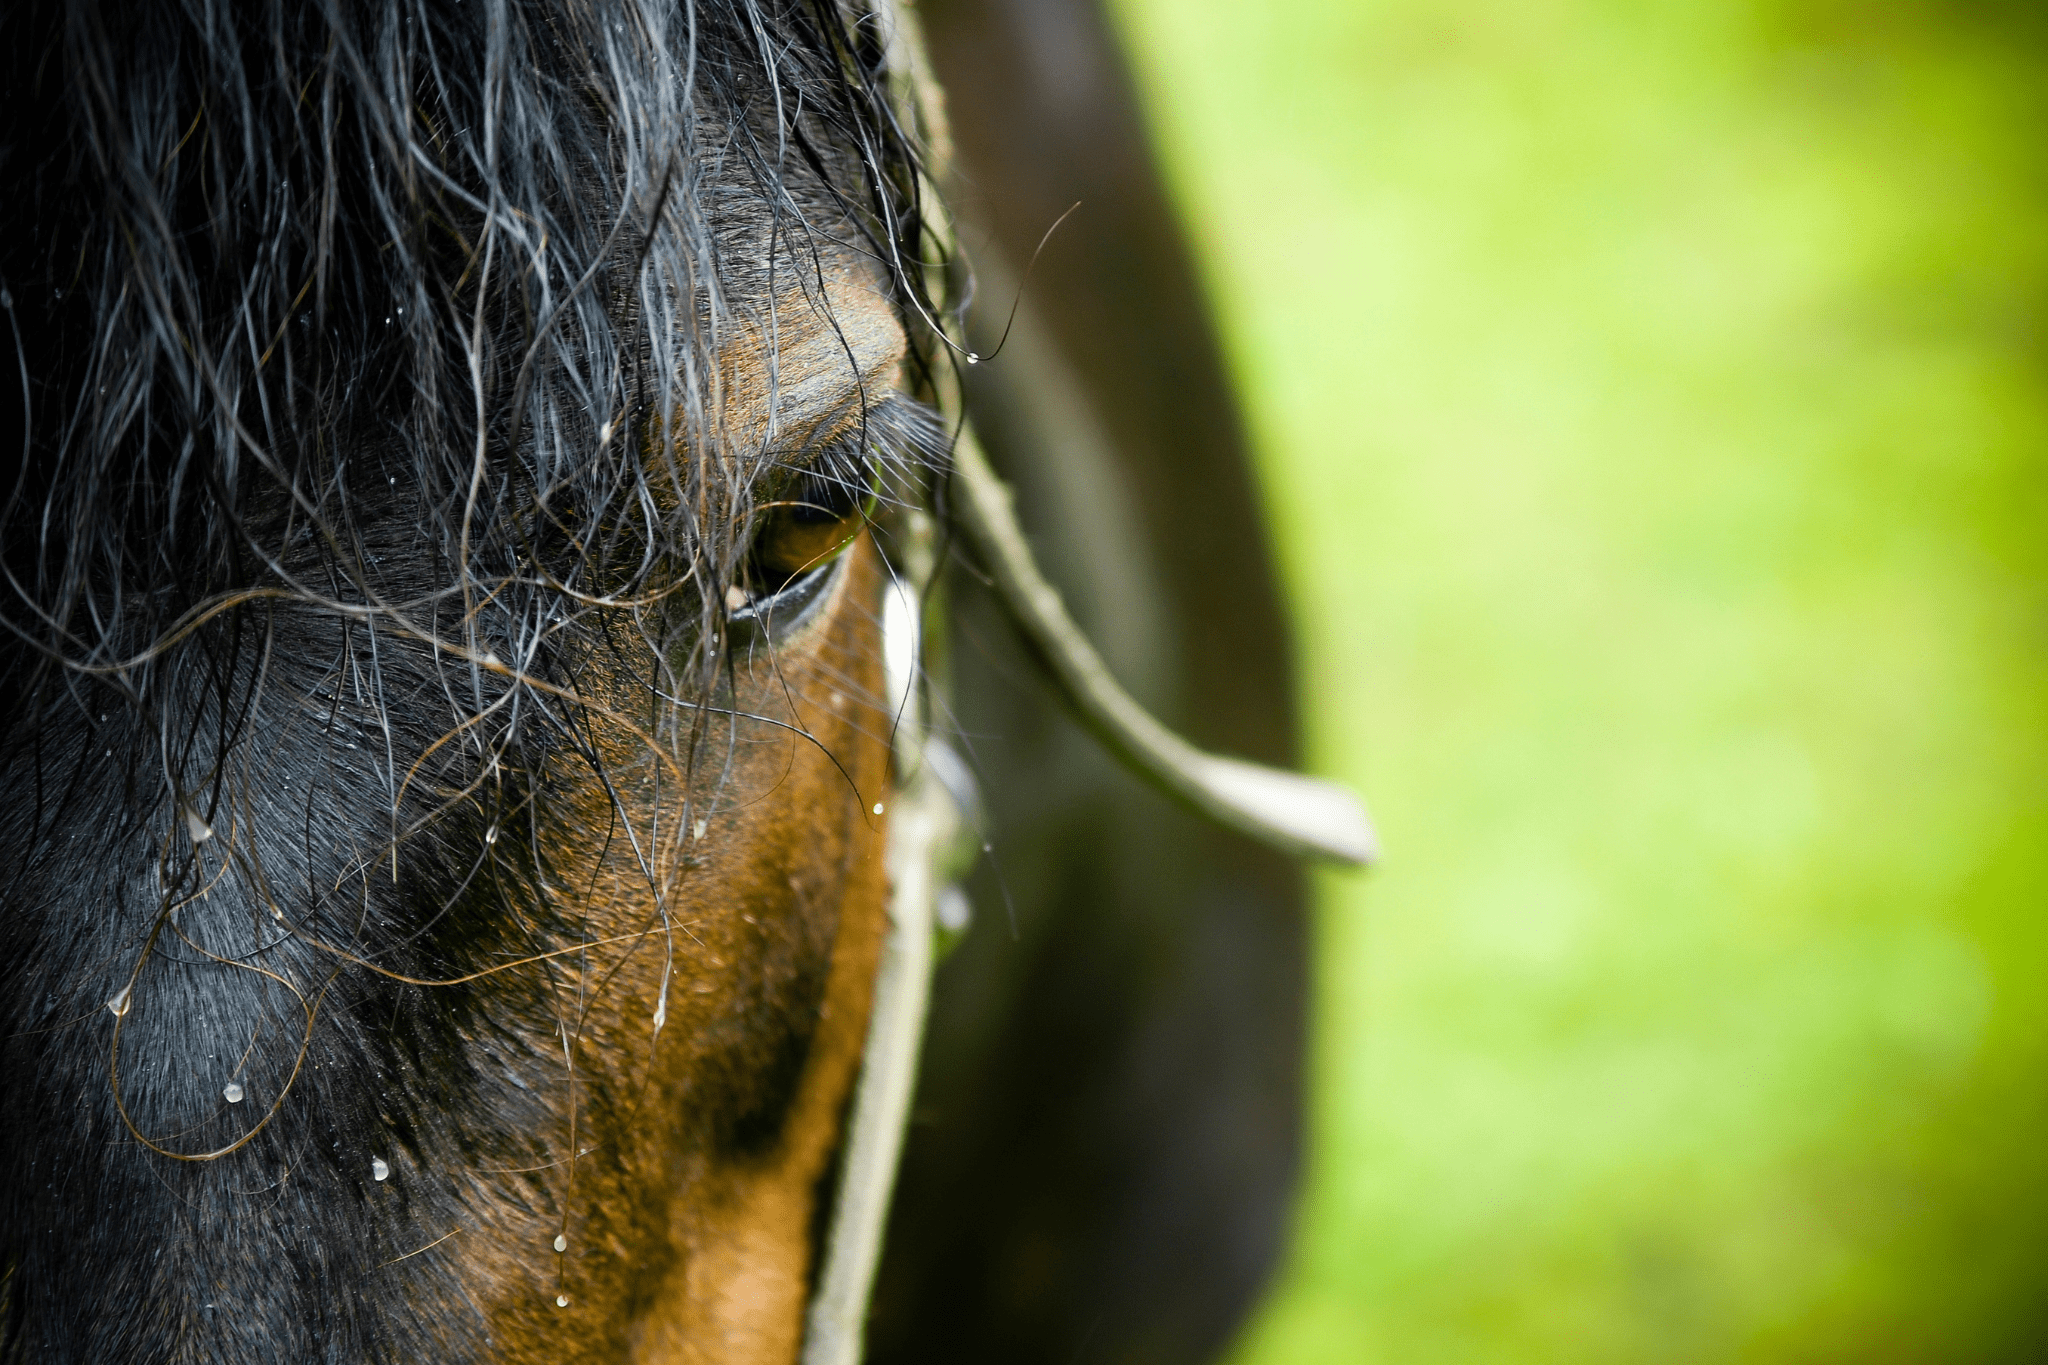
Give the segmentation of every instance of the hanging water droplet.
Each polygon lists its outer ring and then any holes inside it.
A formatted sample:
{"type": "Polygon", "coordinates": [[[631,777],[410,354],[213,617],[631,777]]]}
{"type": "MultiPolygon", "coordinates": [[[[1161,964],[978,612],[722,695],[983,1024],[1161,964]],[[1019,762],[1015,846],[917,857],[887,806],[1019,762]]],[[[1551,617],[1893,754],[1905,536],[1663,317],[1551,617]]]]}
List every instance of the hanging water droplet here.
{"type": "Polygon", "coordinates": [[[725,602],[730,611],[738,611],[746,606],[749,599],[745,591],[737,585],[731,585],[725,591],[725,602]]]}
{"type": "Polygon", "coordinates": [[[980,363],[981,357],[977,354],[970,352],[965,355],[966,363],[971,366],[980,363]]]}
{"type": "Polygon", "coordinates": [[[692,824],[692,838],[700,840],[704,837],[707,829],[707,820],[699,819],[692,824]]]}
{"type": "Polygon", "coordinates": [[[484,842],[488,845],[495,844],[498,838],[498,828],[495,824],[486,829],[484,836],[484,842]]]}
{"type": "Polygon", "coordinates": [[[124,1017],[130,1010],[132,999],[132,984],[124,986],[112,997],[107,1002],[107,1008],[117,1017],[124,1017]]]}
{"type": "Polygon", "coordinates": [[[884,814],[885,806],[880,802],[874,804],[872,811],[875,816],[880,816],[884,814]]]}
{"type": "Polygon", "coordinates": [[[556,1299],[556,1306],[566,1308],[570,1302],[568,1296],[564,1295],[558,1295],[556,1299]]]}
{"type": "Polygon", "coordinates": [[[565,1235],[559,1234],[554,1238],[553,1247],[556,1252],[561,1253],[565,1252],[567,1247],[567,1239],[565,1235]]]}
{"type": "Polygon", "coordinates": [[[381,1182],[387,1180],[390,1172],[387,1163],[381,1158],[373,1158],[371,1165],[371,1171],[374,1181],[381,1182]]]}
{"type": "Polygon", "coordinates": [[[224,1087],[223,1094],[226,1101],[231,1104],[237,1104],[243,1101],[245,1094],[243,1086],[236,1082],[231,1081],[224,1087]]]}
{"type": "Polygon", "coordinates": [[[609,442],[613,433],[614,423],[609,419],[602,424],[599,434],[601,446],[609,442]]]}
{"type": "Polygon", "coordinates": [[[187,805],[182,809],[189,837],[195,845],[202,844],[213,836],[213,830],[193,806],[187,805]]]}

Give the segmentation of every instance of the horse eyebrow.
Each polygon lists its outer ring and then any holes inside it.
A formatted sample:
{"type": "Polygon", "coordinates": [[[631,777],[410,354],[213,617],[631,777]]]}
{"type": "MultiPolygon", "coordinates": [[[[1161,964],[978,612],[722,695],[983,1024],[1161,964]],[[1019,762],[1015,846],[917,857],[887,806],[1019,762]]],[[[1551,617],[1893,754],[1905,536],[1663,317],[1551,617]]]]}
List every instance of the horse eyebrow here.
{"type": "Polygon", "coordinates": [[[892,372],[907,350],[907,339],[894,307],[881,291],[842,279],[820,293],[790,291],[772,315],[772,325],[752,323],[743,340],[727,350],[725,412],[733,432],[765,452],[807,449],[839,435],[842,429],[895,392],[892,372]]]}

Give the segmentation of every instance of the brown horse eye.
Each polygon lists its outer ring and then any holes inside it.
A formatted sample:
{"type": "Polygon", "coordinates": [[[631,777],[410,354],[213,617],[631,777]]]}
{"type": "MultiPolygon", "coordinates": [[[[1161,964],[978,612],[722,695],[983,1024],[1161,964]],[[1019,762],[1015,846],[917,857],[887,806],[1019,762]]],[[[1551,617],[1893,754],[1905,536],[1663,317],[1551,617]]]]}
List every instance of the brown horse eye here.
{"type": "Polygon", "coordinates": [[[828,562],[858,536],[864,527],[873,498],[864,487],[814,474],[804,478],[791,496],[758,508],[750,560],[757,591],[773,591],[794,578],[828,562]]]}

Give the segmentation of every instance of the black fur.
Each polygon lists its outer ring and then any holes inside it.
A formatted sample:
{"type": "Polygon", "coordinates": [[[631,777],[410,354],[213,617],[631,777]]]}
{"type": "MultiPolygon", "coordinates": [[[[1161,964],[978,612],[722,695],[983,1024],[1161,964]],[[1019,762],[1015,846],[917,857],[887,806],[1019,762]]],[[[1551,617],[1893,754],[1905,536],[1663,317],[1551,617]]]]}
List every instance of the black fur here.
{"type": "MultiPolygon", "coordinates": [[[[137,6],[40,0],[0,17],[7,115],[0,152],[0,266],[11,415],[0,412],[0,706],[0,1077],[0,1357],[9,1360],[463,1360],[491,1348],[462,1283],[431,1257],[392,1267],[479,1198],[475,1174],[542,1165],[544,1041],[558,1018],[545,970],[423,987],[558,948],[584,932],[552,910],[536,830],[560,785],[603,780],[581,698],[601,691],[702,748],[688,699],[715,685],[761,462],[690,459],[720,419],[701,399],[717,339],[766,307],[784,263],[829,246],[874,258],[915,315],[920,236],[913,151],[889,110],[872,22],[823,0],[198,0],[137,6]],[[372,1157],[415,1177],[373,1192],[372,1157]]],[[[560,1185],[531,1171],[490,1181],[490,1198],[553,1208],[560,1185]]],[[[748,1109],[716,1140],[746,1143],[766,1119],[748,1109]]]]}

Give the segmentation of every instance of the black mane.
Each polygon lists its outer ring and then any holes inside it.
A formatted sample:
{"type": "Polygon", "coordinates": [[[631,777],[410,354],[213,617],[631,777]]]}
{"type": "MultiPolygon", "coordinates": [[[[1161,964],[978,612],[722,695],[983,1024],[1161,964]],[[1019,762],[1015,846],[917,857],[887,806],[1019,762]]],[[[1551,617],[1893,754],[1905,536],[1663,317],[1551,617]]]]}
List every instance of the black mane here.
{"type": "Polygon", "coordinates": [[[533,814],[566,767],[604,777],[586,722],[598,660],[656,661],[604,700],[643,709],[714,686],[760,462],[692,459],[721,416],[704,398],[719,342],[765,310],[786,262],[832,250],[870,258],[915,317],[923,252],[915,155],[888,102],[877,23],[825,0],[194,0],[146,7],[36,0],[0,16],[7,118],[0,150],[0,283],[10,365],[0,435],[0,1052],[9,1101],[0,1122],[0,1360],[130,1360],[174,1342],[176,1360],[463,1360],[488,1351],[482,1319],[456,1276],[416,1252],[480,1197],[544,1207],[562,1193],[539,1174],[542,1057],[519,1021],[550,1027],[546,1000],[502,999],[509,978],[427,990],[388,974],[442,981],[557,945],[533,814]],[[393,1198],[364,1197],[371,1156],[423,1173],[393,1198]]]}

